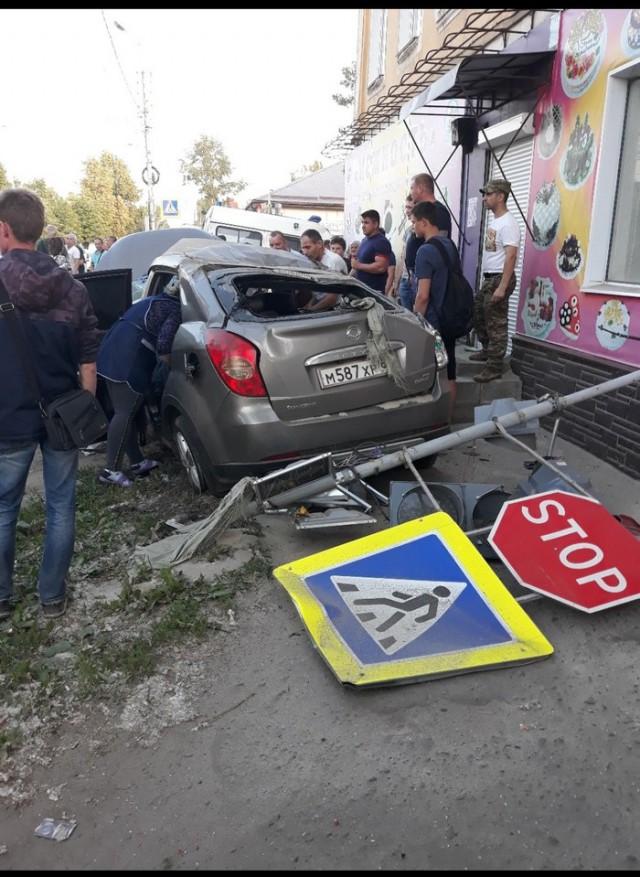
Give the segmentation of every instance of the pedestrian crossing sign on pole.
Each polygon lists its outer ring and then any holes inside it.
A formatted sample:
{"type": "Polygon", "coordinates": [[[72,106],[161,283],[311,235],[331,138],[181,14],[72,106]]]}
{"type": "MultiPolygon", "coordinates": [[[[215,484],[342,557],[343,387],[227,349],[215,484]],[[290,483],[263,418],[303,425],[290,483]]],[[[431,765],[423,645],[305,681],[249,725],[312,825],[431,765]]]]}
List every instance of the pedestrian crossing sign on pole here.
{"type": "Polygon", "coordinates": [[[445,512],[436,512],[276,568],[273,573],[290,595],[315,644],[340,681],[357,687],[417,681],[538,660],[553,653],[553,649],[460,527],[445,512]]]}
{"type": "Polygon", "coordinates": [[[163,200],[162,204],[163,216],[174,216],[178,214],[178,200],[163,200]]]}

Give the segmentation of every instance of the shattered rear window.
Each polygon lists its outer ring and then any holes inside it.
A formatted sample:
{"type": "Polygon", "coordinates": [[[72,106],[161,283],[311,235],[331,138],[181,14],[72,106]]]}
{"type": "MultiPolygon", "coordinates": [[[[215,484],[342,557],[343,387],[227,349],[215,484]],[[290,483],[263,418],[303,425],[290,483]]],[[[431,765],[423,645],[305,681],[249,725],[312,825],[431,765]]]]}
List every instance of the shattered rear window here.
{"type": "Polygon", "coordinates": [[[254,319],[265,320],[301,316],[314,316],[350,309],[363,299],[373,297],[387,309],[394,310],[396,306],[383,296],[355,282],[343,282],[332,279],[283,276],[259,274],[241,274],[224,283],[213,283],[214,288],[228,313],[238,319],[254,319]],[[326,310],[315,312],[304,310],[305,305],[321,296],[335,294],[337,298],[334,304],[326,310]]]}

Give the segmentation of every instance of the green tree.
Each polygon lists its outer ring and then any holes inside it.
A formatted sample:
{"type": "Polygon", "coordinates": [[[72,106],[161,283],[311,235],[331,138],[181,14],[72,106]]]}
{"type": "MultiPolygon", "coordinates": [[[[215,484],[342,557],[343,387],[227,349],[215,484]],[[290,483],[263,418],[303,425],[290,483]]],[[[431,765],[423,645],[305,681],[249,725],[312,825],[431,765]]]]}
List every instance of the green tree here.
{"type": "Polygon", "coordinates": [[[69,197],[65,199],[61,196],[41,178],[37,178],[24,185],[39,195],[45,207],[45,224],[52,224],[57,226],[60,236],[74,230],[82,239],[82,232],[79,226],[79,218],[69,197]]]}
{"type": "Polygon", "coordinates": [[[235,181],[228,179],[232,172],[232,166],[225,152],[221,142],[205,135],[201,135],[185,158],[179,162],[179,167],[184,183],[194,183],[200,196],[197,203],[198,218],[201,223],[208,208],[217,201],[238,193],[247,187],[245,181],[235,181]]]}
{"type": "MultiPolygon", "coordinates": [[[[145,229],[146,205],[140,205],[141,192],[135,185],[129,170],[125,163],[115,155],[104,152],[97,158],[91,158],[84,162],[84,175],[81,181],[79,193],[70,193],[66,198],[61,196],[40,177],[25,183],[15,180],[9,181],[4,166],[0,163],[0,189],[10,186],[24,186],[36,192],[43,201],[45,208],[45,223],[56,225],[61,236],[73,230],[81,243],[91,241],[96,235],[103,236],[113,234],[119,237],[145,229]]],[[[156,208],[157,226],[161,218],[160,208],[156,208]]]]}
{"type": "Polygon", "coordinates": [[[142,194],[133,181],[129,169],[121,159],[111,153],[103,152],[99,157],[87,160],[84,165],[84,176],[81,182],[80,196],[73,196],[73,205],[78,217],[81,231],[76,231],[81,238],[89,240],[96,235],[104,236],[113,234],[118,237],[138,231],[144,230],[146,207],[138,205],[142,194]]]}
{"type": "Polygon", "coordinates": [[[332,99],[340,106],[352,106],[355,101],[356,73],[356,65],[355,61],[348,67],[343,67],[341,71],[343,77],[340,81],[340,85],[346,89],[346,93],[342,94],[338,93],[332,95],[332,99]]]}

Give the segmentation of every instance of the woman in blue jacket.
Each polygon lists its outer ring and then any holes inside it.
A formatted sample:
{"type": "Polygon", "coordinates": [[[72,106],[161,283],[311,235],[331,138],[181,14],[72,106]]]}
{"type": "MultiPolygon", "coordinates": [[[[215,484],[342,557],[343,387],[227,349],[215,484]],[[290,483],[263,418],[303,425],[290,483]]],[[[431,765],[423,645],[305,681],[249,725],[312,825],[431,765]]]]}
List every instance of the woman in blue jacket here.
{"type": "Polygon", "coordinates": [[[181,321],[178,278],[174,277],[165,287],[162,293],[142,299],[133,304],[108,331],[101,341],[96,370],[104,379],[114,412],[110,422],[107,437],[106,468],[96,476],[100,483],[131,487],[134,481],[122,472],[124,454],[128,457],[132,478],[145,476],[160,465],[157,461],[143,458],[135,425],[136,415],[150,391],[153,372],[158,361],[168,366],[172,344],[181,321]]]}

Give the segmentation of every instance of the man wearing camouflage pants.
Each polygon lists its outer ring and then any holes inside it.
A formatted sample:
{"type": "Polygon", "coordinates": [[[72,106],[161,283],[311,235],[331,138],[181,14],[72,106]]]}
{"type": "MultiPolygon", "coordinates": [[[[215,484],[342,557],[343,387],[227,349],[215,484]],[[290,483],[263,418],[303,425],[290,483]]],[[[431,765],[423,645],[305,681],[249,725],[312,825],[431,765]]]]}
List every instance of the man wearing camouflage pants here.
{"type": "Polygon", "coordinates": [[[482,283],[475,296],[474,311],[474,331],[483,348],[469,356],[469,360],[486,362],[483,372],[473,377],[476,382],[488,382],[500,378],[502,374],[502,363],[507,350],[509,299],[516,286],[515,268],[520,242],[520,228],[514,216],[507,209],[506,202],[511,190],[510,182],[503,179],[488,180],[481,190],[484,206],[493,213],[486,226],[482,265],[482,283]]]}

